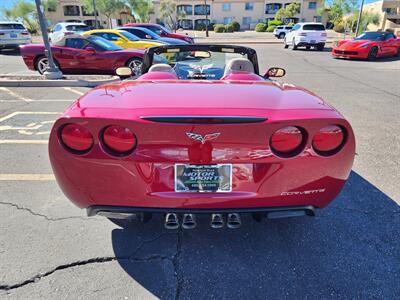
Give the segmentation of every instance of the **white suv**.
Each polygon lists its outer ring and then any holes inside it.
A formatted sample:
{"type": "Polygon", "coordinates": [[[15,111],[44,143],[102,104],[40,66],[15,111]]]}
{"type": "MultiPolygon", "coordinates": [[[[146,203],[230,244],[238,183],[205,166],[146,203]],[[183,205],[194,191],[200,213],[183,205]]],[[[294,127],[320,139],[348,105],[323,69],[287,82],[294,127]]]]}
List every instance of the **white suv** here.
{"type": "Polygon", "coordinates": [[[78,34],[85,32],[90,30],[90,27],[84,23],[77,23],[67,22],[65,23],[59,23],[54,26],[49,35],[49,40],[53,43],[57,42],[64,38],[65,35],[78,34]]]}
{"type": "Polygon", "coordinates": [[[273,33],[277,38],[282,39],[284,38],[287,33],[291,30],[292,30],[293,26],[281,25],[277,26],[276,26],[273,32],[273,33]]]}
{"type": "Polygon", "coordinates": [[[311,22],[309,23],[299,23],[294,26],[291,31],[286,34],[284,41],[284,47],[287,48],[291,45],[293,50],[295,50],[299,47],[306,47],[306,49],[311,49],[309,48],[314,47],[321,51],[323,50],[326,42],[327,36],[326,32],[325,27],[322,23],[317,23],[311,22]]]}
{"type": "Polygon", "coordinates": [[[11,48],[17,48],[21,45],[32,43],[32,39],[31,35],[23,25],[22,23],[18,22],[0,22],[0,49],[11,48]]]}

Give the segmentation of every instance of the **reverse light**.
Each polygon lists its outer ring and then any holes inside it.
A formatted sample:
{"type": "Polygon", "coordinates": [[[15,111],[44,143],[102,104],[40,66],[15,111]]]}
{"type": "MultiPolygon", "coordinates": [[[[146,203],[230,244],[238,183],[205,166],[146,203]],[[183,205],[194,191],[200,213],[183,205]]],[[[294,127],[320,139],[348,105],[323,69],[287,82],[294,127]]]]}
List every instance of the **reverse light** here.
{"type": "Polygon", "coordinates": [[[103,132],[103,136],[102,137],[104,144],[107,148],[109,150],[114,153],[121,155],[127,154],[135,148],[137,142],[136,137],[132,131],[128,128],[122,126],[116,125],[111,125],[106,128],[103,132]]]}
{"type": "Polygon", "coordinates": [[[304,139],[304,135],[301,129],[297,127],[293,126],[289,126],[280,129],[275,132],[271,137],[270,142],[271,149],[278,155],[285,156],[292,156],[297,155],[303,144],[304,139]]]}
{"type": "Polygon", "coordinates": [[[338,152],[341,148],[344,143],[345,139],[345,133],[343,128],[337,125],[331,125],[323,128],[318,131],[314,136],[312,141],[312,145],[315,151],[319,154],[323,156],[327,156],[332,155],[338,152]]]}
{"type": "Polygon", "coordinates": [[[82,126],[81,125],[72,123],[73,124],[68,124],[64,126],[61,130],[61,140],[64,145],[70,150],[80,152],[86,152],[92,147],[93,143],[93,137],[89,130],[82,126]]]}

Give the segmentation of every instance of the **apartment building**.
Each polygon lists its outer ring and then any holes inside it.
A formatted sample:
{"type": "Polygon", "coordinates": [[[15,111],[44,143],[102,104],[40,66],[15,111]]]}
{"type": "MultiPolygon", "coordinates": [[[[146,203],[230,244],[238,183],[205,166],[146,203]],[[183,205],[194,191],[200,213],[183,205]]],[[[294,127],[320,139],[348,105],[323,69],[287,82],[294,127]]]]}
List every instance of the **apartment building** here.
{"type": "MultiPolygon", "coordinates": [[[[224,0],[177,0],[177,10],[184,12],[185,16],[179,23],[180,26],[185,29],[192,29],[198,27],[196,25],[210,23],[227,24],[236,21],[240,23],[242,29],[253,29],[257,23],[274,19],[276,12],[281,8],[295,2],[300,3],[300,10],[293,18],[286,21],[295,22],[306,21],[327,22],[317,12],[318,8],[322,6],[324,1],[316,0],[224,0]],[[208,18],[206,20],[206,13],[208,18]]],[[[154,13],[151,17],[151,21],[155,22],[160,19],[159,8],[160,4],[160,0],[153,1],[154,9],[154,13]]]]}
{"type": "MultiPolygon", "coordinates": [[[[95,17],[94,13],[88,12],[82,4],[80,0],[57,0],[56,10],[49,10],[46,14],[47,20],[50,26],[60,22],[83,22],[90,26],[95,27],[95,17]]],[[[134,22],[134,17],[131,12],[131,9],[126,5],[119,13],[112,15],[109,20],[105,15],[98,13],[97,18],[99,28],[105,28],[114,27],[122,25],[126,23],[134,22]]]]}
{"type": "Polygon", "coordinates": [[[379,14],[380,18],[380,24],[376,26],[377,25],[369,25],[368,30],[381,30],[392,29],[395,33],[400,34],[400,0],[383,0],[372,3],[364,5],[364,11],[367,11],[379,14]]]}

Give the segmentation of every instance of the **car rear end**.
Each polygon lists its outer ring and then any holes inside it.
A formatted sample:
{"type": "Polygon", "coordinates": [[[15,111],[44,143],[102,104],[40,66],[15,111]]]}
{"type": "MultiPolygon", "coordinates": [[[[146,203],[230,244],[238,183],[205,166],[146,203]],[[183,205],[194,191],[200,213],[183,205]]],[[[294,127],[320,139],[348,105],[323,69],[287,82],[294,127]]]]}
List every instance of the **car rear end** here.
{"type": "Polygon", "coordinates": [[[320,23],[305,23],[297,32],[295,36],[295,41],[296,45],[300,47],[302,46],[319,47],[323,48],[326,42],[327,36],[326,30],[324,25],[320,23]]]}
{"type": "MultiPolygon", "coordinates": [[[[78,206],[87,209],[89,215],[99,214],[111,217],[116,215],[127,216],[138,213],[181,213],[185,214],[262,213],[283,217],[292,214],[313,214],[314,209],[326,206],[340,191],[350,172],[354,155],[354,137],[350,125],[336,111],[322,104],[320,109],[264,109],[215,106],[211,108],[204,108],[214,102],[223,103],[209,98],[215,89],[200,83],[192,92],[195,98],[199,88],[210,91],[210,95],[204,95],[203,105],[192,109],[189,102],[183,102],[187,108],[169,102],[168,92],[162,87],[167,107],[159,109],[156,101],[141,100],[146,107],[134,109],[126,106],[132,91],[135,96],[139,91],[149,94],[151,82],[145,82],[137,88],[125,87],[124,99],[119,99],[109,86],[105,90],[120,107],[100,108],[106,103],[99,101],[97,107],[90,108],[84,102],[78,102],[56,122],[52,130],[49,145],[50,158],[57,181],[68,198],[78,206]]],[[[228,93],[232,85],[225,85],[227,99],[244,85],[238,85],[228,93]]],[[[298,102],[304,98],[301,93],[293,92],[298,102]]],[[[148,99],[144,94],[139,98],[148,99]]],[[[103,93],[98,88],[97,95],[103,93]]]]}
{"type": "Polygon", "coordinates": [[[31,35],[25,27],[21,23],[15,22],[0,22],[0,49],[11,48],[17,48],[21,45],[29,44],[33,41],[31,35]]]}

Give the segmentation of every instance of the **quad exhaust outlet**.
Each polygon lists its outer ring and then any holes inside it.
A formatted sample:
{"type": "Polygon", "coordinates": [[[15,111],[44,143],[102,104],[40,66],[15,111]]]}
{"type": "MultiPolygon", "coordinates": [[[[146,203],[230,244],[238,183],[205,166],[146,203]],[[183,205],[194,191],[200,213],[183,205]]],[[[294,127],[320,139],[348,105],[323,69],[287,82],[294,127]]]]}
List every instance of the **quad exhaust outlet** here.
{"type": "Polygon", "coordinates": [[[212,214],[211,218],[210,225],[212,228],[216,229],[224,227],[224,220],[222,214],[212,214]]]}
{"type": "Polygon", "coordinates": [[[191,214],[185,214],[183,215],[182,228],[185,229],[193,229],[197,226],[196,219],[195,215],[191,214]]]}
{"type": "Polygon", "coordinates": [[[233,229],[235,229],[241,227],[242,223],[240,215],[237,213],[229,213],[227,219],[227,227],[233,229]]]}
{"type": "Polygon", "coordinates": [[[173,213],[167,213],[165,217],[165,223],[164,225],[166,229],[174,230],[179,228],[179,220],[177,214],[173,213]]]}

